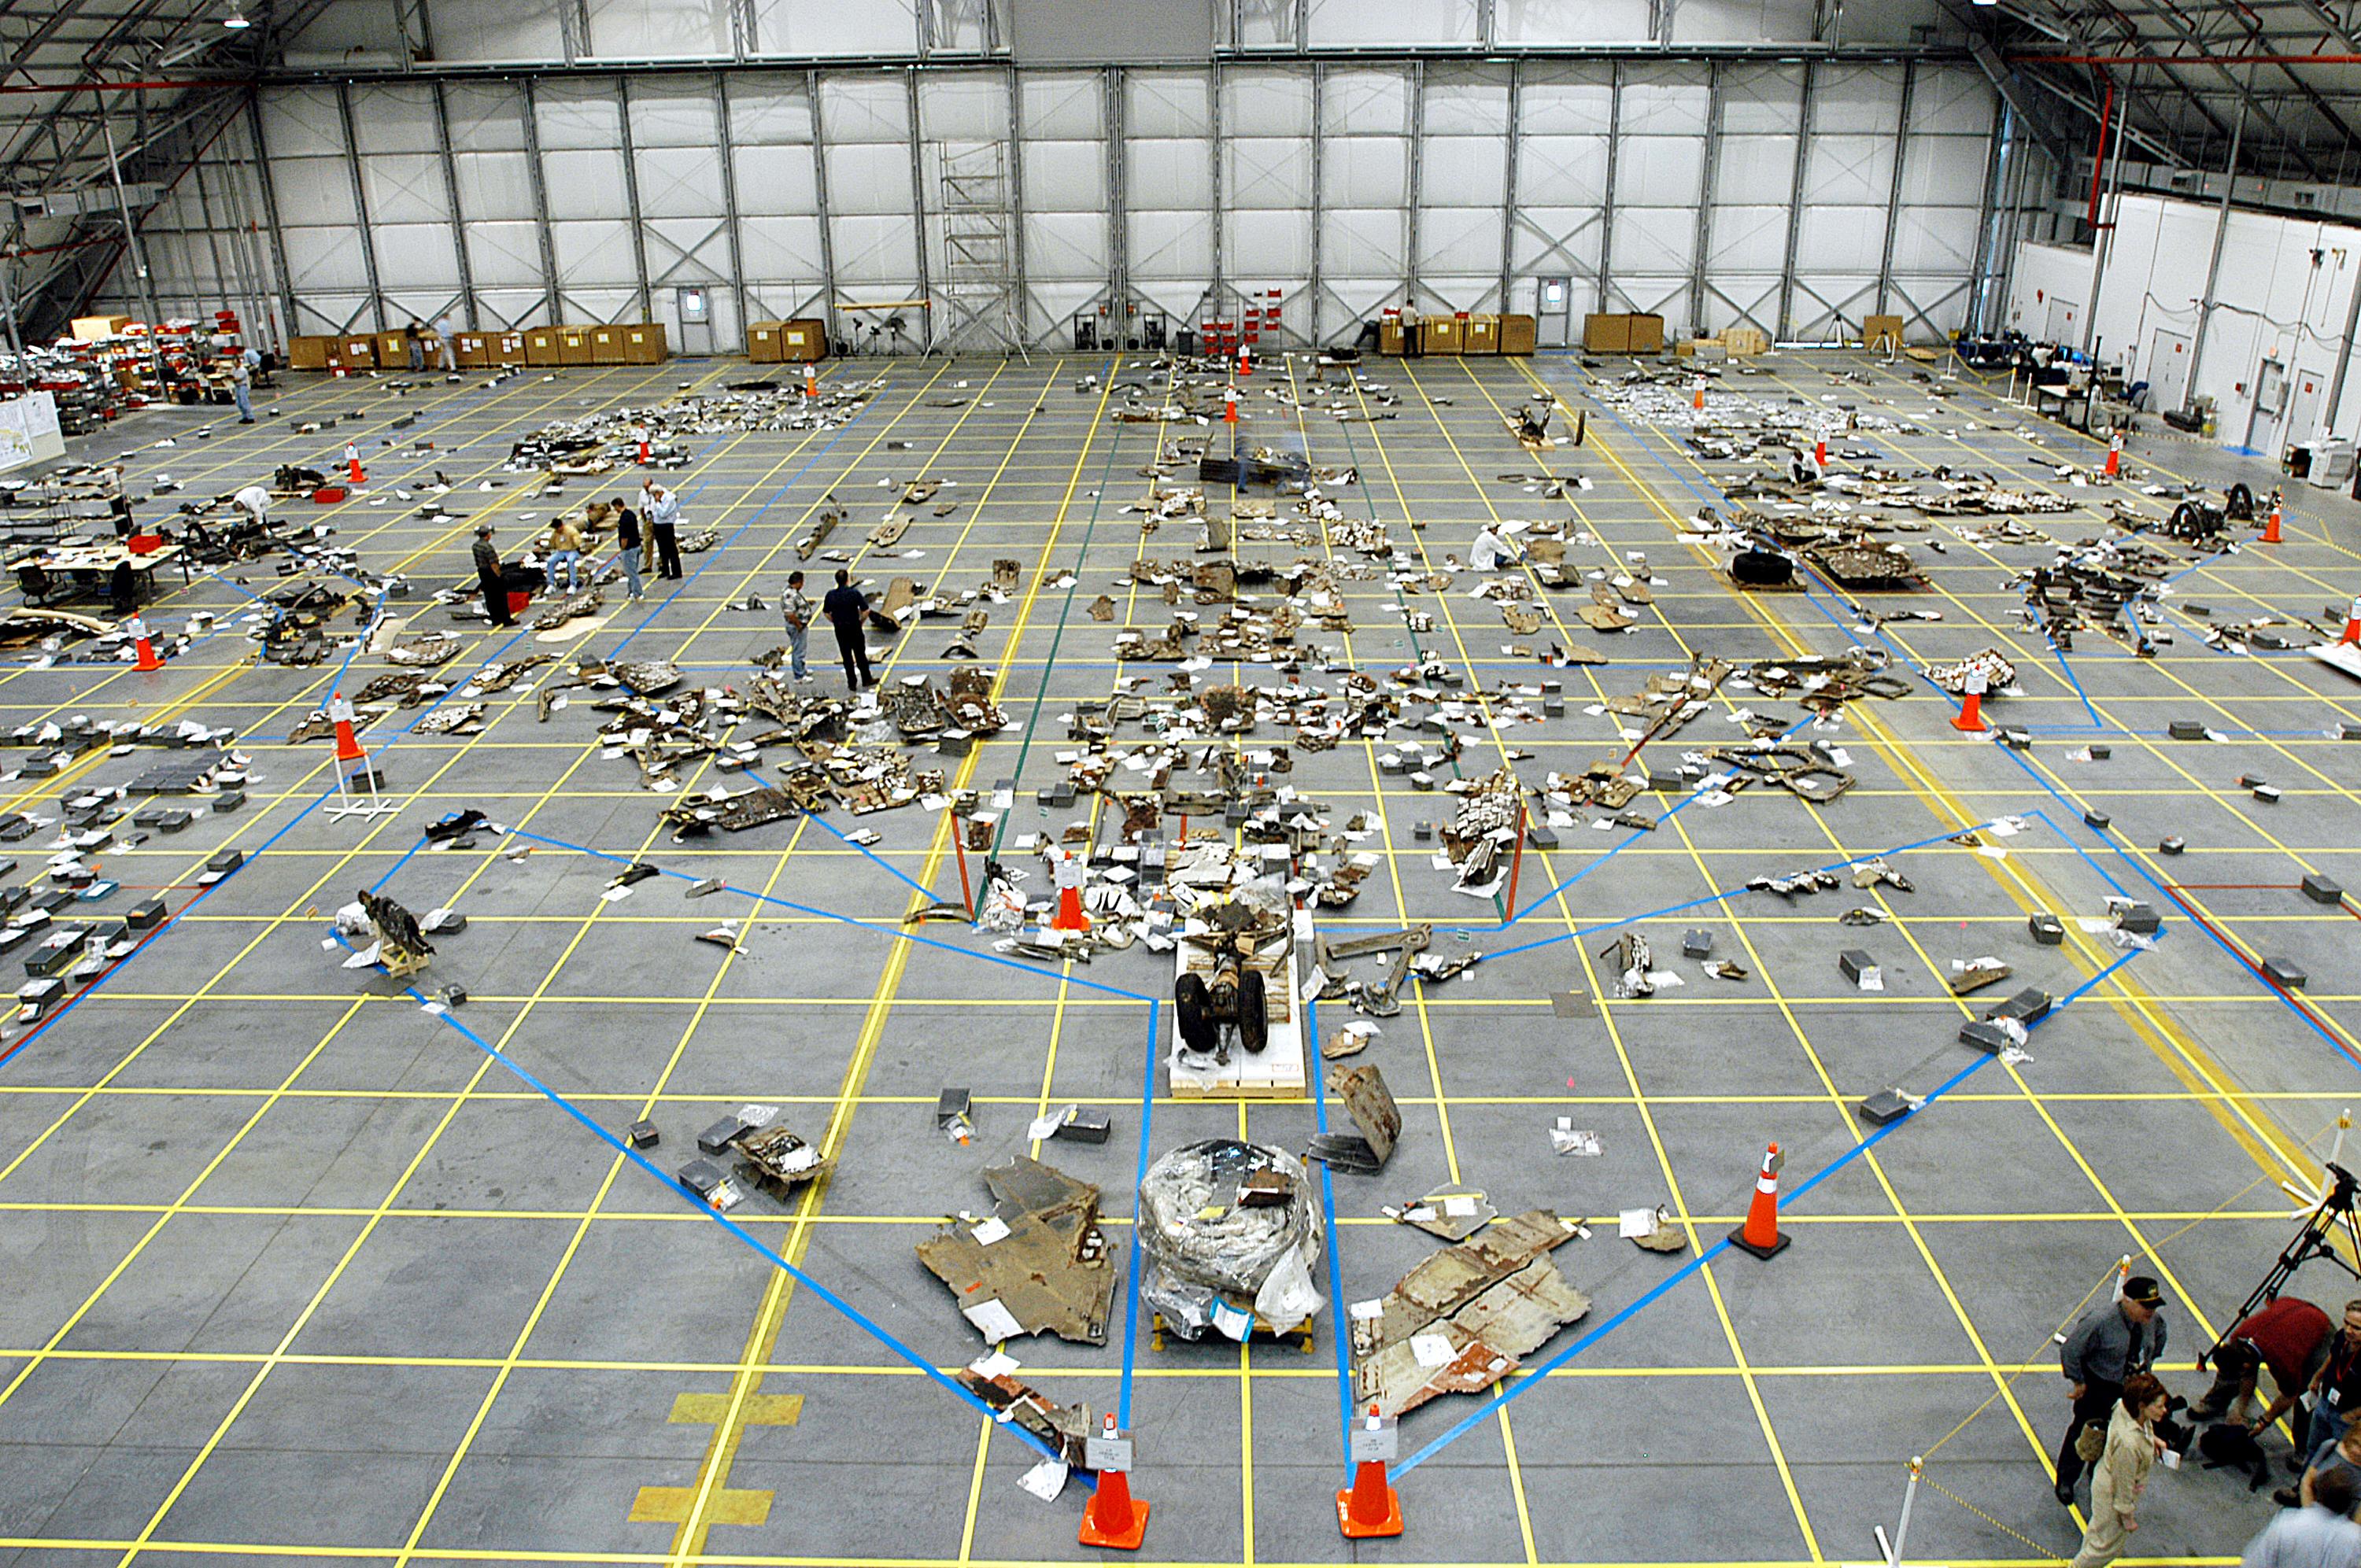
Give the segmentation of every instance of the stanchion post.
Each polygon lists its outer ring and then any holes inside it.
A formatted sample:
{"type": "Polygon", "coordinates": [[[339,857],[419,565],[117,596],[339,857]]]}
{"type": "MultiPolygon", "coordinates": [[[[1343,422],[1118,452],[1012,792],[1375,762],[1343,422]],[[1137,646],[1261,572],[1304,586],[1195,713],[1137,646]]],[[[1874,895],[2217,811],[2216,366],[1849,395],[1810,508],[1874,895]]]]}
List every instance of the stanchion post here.
{"type": "Polygon", "coordinates": [[[1904,1548],[1916,1493],[1924,1464],[1923,1456],[1914,1456],[1910,1462],[1908,1481],[1903,1504],[1887,1560],[1887,1568],[1900,1568],[1904,1548]]]}
{"type": "Polygon", "coordinates": [[[1517,906],[1517,894],[1524,845],[1528,806],[1521,801],[1517,818],[1515,842],[1509,884],[1506,908],[1501,922],[1504,927],[1513,920],[1517,906]]]}
{"type": "Polygon", "coordinates": [[[965,820],[954,810],[950,814],[951,831],[962,892],[962,902],[971,919],[975,916],[975,905],[964,850],[965,820]]]}

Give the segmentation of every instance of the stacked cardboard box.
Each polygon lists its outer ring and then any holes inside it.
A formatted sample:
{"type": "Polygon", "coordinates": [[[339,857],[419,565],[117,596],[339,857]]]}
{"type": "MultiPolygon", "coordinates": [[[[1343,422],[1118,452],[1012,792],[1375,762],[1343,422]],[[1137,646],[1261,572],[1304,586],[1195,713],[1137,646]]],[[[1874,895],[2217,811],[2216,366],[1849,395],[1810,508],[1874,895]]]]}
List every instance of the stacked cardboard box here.
{"type": "Polygon", "coordinates": [[[297,335],[288,341],[287,364],[293,369],[317,370],[326,368],[335,340],[325,335],[297,335]]]}
{"type": "Polygon", "coordinates": [[[1585,316],[1584,350],[1597,354],[1658,354],[1664,350],[1663,317],[1650,313],[1595,313],[1585,316]]]}

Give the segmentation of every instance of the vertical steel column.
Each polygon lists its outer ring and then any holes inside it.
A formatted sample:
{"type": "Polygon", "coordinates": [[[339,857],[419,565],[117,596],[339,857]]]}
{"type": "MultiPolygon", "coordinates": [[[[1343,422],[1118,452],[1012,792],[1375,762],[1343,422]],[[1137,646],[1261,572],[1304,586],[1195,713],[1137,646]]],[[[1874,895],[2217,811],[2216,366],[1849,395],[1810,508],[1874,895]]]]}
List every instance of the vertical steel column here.
{"type": "Polygon", "coordinates": [[[212,213],[212,206],[205,189],[205,165],[201,159],[191,166],[190,170],[200,212],[200,217],[206,236],[215,289],[223,309],[236,309],[236,302],[231,291],[231,280],[224,263],[220,240],[212,213]]]}
{"type": "Polygon", "coordinates": [[[1323,229],[1324,214],[1323,184],[1324,172],[1323,133],[1325,63],[1316,60],[1312,64],[1310,82],[1309,208],[1310,229],[1306,333],[1308,342],[1315,348],[1322,342],[1320,328],[1323,263],[1323,229]]]}
{"type": "Polygon", "coordinates": [[[1998,275],[1992,330],[2004,330],[2007,325],[2006,312],[2013,287],[2015,263],[2018,247],[2022,243],[2024,195],[2033,164],[2033,157],[2039,149],[2026,148],[2021,141],[2011,148],[2013,170],[2006,197],[2005,216],[1995,234],[2001,248],[1998,259],[1998,275]]]}
{"type": "Polygon", "coordinates": [[[729,247],[730,277],[736,307],[736,321],[742,336],[750,321],[736,176],[734,139],[727,73],[717,71],[714,77],[714,98],[719,149],[721,157],[720,185],[729,247]]]}
{"type": "Polygon", "coordinates": [[[545,275],[544,304],[547,317],[546,324],[553,327],[562,324],[562,298],[537,123],[537,97],[533,75],[522,77],[522,127],[528,163],[529,182],[539,244],[545,275]]]}
{"type": "Polygon", "coordinates": [[[358,237],[365,265],[367,280],[380,333],[390,331],[372,232],[372,224],[367,201],[347,82],[340,80],[335,86],[348,172],[358,222],[358,237]]]}
{"type": "Polygon", "coordinates": [[[446,88],[439,79],[430,83],[440,166],[445,182],[450,229],[462,299],[464,321],[471,333],[482,330],[467,241],[449,123],[446,88]]]}
{"type": "Polygon", "coordinates": [[[1723,92],[1720,62],[1708,61],[1707,122],[1702,148],[1697,214],[1693,235],[1693,254],[1690,281],[1690,330],[1693,334],[1705,332],[1708,323],[1708,270],[1712,240],[1712,211],[1717,197],[1718,173],[1724,119],[1723,92]]]}
{"type": "Polygon", "coordinates": [[[1612,252],[1616,187],[1619,165],[1622,68],[1620,60],[1609,62],[1609,109],[1600,225],[1601,231],[1596,282],[1598,302],[1598,309],[1602,314],[1610,311],[1612,252]]]}
{"type": "Polygon", "coordinates": [[[1111,316],[1123,320],[1131,298],[1127,272],[1128,245],[1126,114],[1126,77],[1123,67],[1105,67],[1101,75],[1108,203],[1107,251],[1108,258],[1107,290],[1111,316]]]}
{"type": "Polygon", "coordinates": [[[1225,142],[1224,131],[1223,73],[1221,61],[1217,59],[1211,65],[1209,90],[1209,146],[1211,174],[1209,220],[1211,226],[1210,253],[1211,278],[1208,290],[1215,317],[1227,315],[1224,302],[1225,293],[1225,225],[1224,219],[1224,197],[1225,187],[1225,142]]]}
{"type": "Polygon", "coordinates": [[[2215,293],[2224,250],[2246,115],[2246,103],[2242,97],[2234,124],[2233,135],[2225,165],[2225,181],[2218,211],[2216,230],[2197,323],[2191,346],[2191,361],[2184,393],[2184,409],[2194,408],[2199,388],[2198,374],[2212,314],[2216,307],[2215,293]]]}
{"type": "Polygon", "coordinates": [[[821,267],[822,315],[832,340],[837,297],[837,284],[830,210],[823,108],[819,73],[814,69],[806,71],[806,87],[810,111],[815,199],[821,267]]]}
{"type": "Polygon", "coordinates": [[[1504,177],[1497,310],[1503,313],[1510,312],[1516,226],[1517,190],[1521,165],[1522,61],[1512,58],[1508,68],[1508,108],[1504,146],[1504,177]]]}
{"type": "Polygon", "coordinates": [[[2121,197],[2121,175],[2126,115],[2131,94],[2128,75],[2125,91],[2122,94],[2114,133],[2114,148],[2105,208],[2097,215],[2104,221],[2093,234],[2092,281],[2086,294],[2084,323],[2080,347],[2086,355],[2092,352],[2096,345],[2095,330],[2100,297],[2103,285],[2105,265],[2111,253],[2114,221],[2119,214],[2121,197]]]}
{"type": "Polygon", "coordinates": [[[1408,144],[1407,202],[1403,266],[1404,307],[1415,306],[1422,232],[1422,176],[1425,70],[1423,60],[1413,60],[1408,69],[1410,123],[1408,144]]]}
{"type": "Polygon", "coordinates": [[[1887,313],[1892,284],[1893,262],[1909,142],[1915,79],[1915,60],[1905,60],[1897,119],[1897,131],[1876,291],[1876,313],[1887,313]]]}
{"type": "Polygon", "coordinates": [[[2013,110],[2004,98],[1996,100],[1999,110],[1994,122],[1982,191],[1976,251],[1971,260],[1966,327],[1971,333],[1988,330],[1986,317],[1993,266],[1995,258],[1996,234],[2006,167],[2009,137],[2013,127],[2013,110]]]}
{"type": "MultiPolygon", "coordinates": [[[[2361,330],[2361,269],[2356,269],[2336,364],[2327,400],[2327,413],[2323,427],[2325,432],[2333,433],[2335,428],[2357,330],[2361,330]]],[[[2348,260],[2361,259],[2348,252],[2348,260]]]]}
{"type": "Polygon", "coordinates": [[[1025,221],[1024,145],[1022,135],[1021,77],[1013,61],[1005,70],[1009,151],[1007,179],[1004,187],[1007,215],[1015,309],[1016,345],[1021,353],[1033,340],[1026,264],[1025,221]]]}
{"type": "Polygon", "coordinates": [[[1794,336],[1793,313],[1795,270],[1804,188],[1810,142],[1815,76],[1814,61],[1805,60],[1798,103],[1798,118],[1780,288],[1777,333],[1782,339],[1794,336]]]}
{"type": "MultiPolygon", "coordinates": [[[[291,277],[286,255],[279,206],[269,172],[257,93],[249,88],[247,104],[248,151],[264,218],[268,223],[269,251],[275,274],[276,291],[287,334],[294,334],[297,323],[291,277]]],[[[244,191],[241,183],[240,199],[244,202],[244,191]]]]}
{"type": "Polygon", "coordinates": [[[643,323],[653,320],[646,251],[645,225],[641,207],[635,152],[631,122],[631,105],[627,75],[619,74],[616,79],[620,144],[640,309],[638,319],[643,323]]]}
{"type": "Polygon", "coordinates": [[[913,67],[904,71],[908,120],[908,135],[911,169],[917,297],[926,302],[922,314],[924,335],[921,352],[931,352],[935,333],[928,247],[928,213],[923,182],[924,167],[920,112],[920,96],[917,69],[913,67]]]}

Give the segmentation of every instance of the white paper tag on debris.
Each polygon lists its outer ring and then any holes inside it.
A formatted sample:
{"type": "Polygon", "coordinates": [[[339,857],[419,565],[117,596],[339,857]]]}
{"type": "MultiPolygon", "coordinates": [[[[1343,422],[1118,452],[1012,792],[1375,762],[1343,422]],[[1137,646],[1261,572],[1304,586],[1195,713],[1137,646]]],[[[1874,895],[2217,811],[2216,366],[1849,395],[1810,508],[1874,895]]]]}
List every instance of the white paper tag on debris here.
{"type": "Polygon", "coordinates": [[[611,887],[603,891],[600,896],[603,903],[612,904],[630,896],[631,889],[627,887],[611,887]]]}
{"type": "Polygon", "coordinates": [[[1215,1299],[1211,1307],[1211,1323],[1218,1332],[1236,1343],[1244,1343],[1252,1329],[1253,1315],[1250,1311],[1234,1306],[1225,1300],[1215,1299]]]}
{"type": "Polygon", "coordinates": [[[1054,1501],[1062,1492],[1070,1475],[1070,1467],[1061,1457],[1049,1457],[1041,1460],[1021,1475],[1017,1483],[1022,1489],[1044,1502],[1054,1501]]]}
{"type": "Polygon", "coordinates": [[[1656,1227],[1656,1214],[1653,1208],[1620,1210],[1619,1216],[1619,1236],[1627,1240],[1653,1234],[1656,1227]]]}
{"type": "Polygon", "coordinates": [[[1024,1332],[1021,1325],[996,1298],[962,1308],[962,1314],[989,1340],[995,1342],[1021,1336],[1024,1332]]]}
{"type": "Polygon", "coordinates": [[[989,1245],[1006,1238],[1010,1234],[1010,1227],[997,1216],[992,1216],[974,1226],[971,1234],[973,1240],[980,1245],[989,1245]]]}
{"type": "Polygon", "coordinates": [[[1046,1140],[1051,1136],[1075,1108],[1070,1105],[1056,1108],[1034,1119],[1028,1125],[1027,1136],[1030,1141],[1046,1140]]]}
{"type": "Polygon", "coordinates": [[[1413,1335],[1410,1341],[1412,1353],[1420,1366],[1430,1368],[1447,1365],[1456,1358],[1450,1338],[1445,1334],[1428,1333],[1413,1335]]]}

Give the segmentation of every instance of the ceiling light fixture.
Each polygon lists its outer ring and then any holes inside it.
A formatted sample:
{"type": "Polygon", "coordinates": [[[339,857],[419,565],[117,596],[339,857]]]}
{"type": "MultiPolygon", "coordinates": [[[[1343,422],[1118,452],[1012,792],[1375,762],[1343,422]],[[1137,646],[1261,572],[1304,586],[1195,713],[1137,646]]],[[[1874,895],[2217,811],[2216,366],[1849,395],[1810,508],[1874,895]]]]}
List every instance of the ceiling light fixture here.
{"type": "Polygon", "coordinates": [[[234,30],[244,30],[251,26],[250,22],[244,15],[242,9],[234,8],[229,16],[224,19],[224,27],[234,30]]]}

